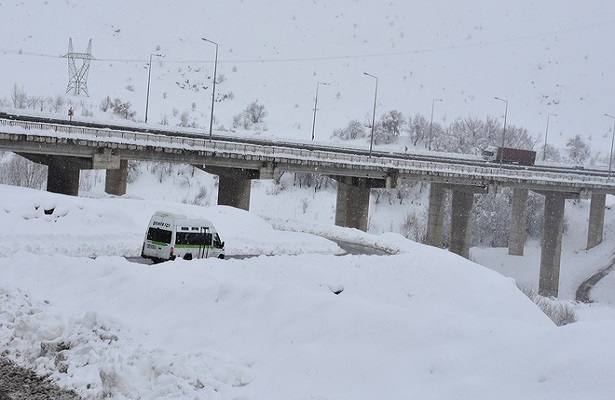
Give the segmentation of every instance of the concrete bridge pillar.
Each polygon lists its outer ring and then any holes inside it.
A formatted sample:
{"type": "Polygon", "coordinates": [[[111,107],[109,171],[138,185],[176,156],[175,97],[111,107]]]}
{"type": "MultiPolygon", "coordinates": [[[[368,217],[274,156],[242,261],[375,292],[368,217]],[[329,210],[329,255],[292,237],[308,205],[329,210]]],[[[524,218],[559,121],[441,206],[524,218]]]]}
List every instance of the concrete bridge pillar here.
{"type": "Polygon", "coordinates": [[[55,193],[77,196],[79,189],[79,185],[80,169],[73,167],[70,163],[50,162],[48,166],[47,187],[47,191],[55,193]]]}
{"type": "Polygon", "coordinates": [[[564,220],[564,214],[566,195],[565,193],[549,192],[545,194],[544,224],[541,251],[540,273],[539,282],[539,294],[543,296],[558,297],[562,235],[564,220]]]}
{"type": "Polygon", "coordinates": [[[239,169],[225,168],[225,172],[219,173],[218,201],[218,205],[226,205],[249,211],[251,192],[251,180],[248,171],[239,169]]]}
{"type": "Polygon", "coordinates": [[[263,165],[258,169],[250,169],[210,166],[204,165],[194,165],[194,167],[201,169],[209,173],[219,176],[218,196],[217,205],[226,205],[249,211],[251,192],[251,184],[253,179],[275,179],[280,176],[281,172],[277,171],[273,163],[268,163],[263,165]]]}
{"type": "Polygon", "coordinates": [[[513,191],[512,205],[511,209],[510,224],[508,247],[508,254],[522,256],[524,253],[524,246],[526,239],[526,235],[528,208],[527,199],[528,201],[528,189],[515,188],[513,191]]]}
{"type": "Polygon", "coordinates": [[[366,232],[368,228],[368,221],[370,194],[370,188],[365,179],[356,179],[356,182],[346,183],[338,181],[335,222],[336,226],[355,228],[366,232]]]}
{"type": "Polygon", "coordinates": [[[587,249],[590,249],[602,243],[603,238],[606,195],[604,194],[592,194],[590,205],[589,222],[588,228],[587,249]]]}
{"type": "Polygon", "coordinates": [[[235,168],[217,167],[198,165],[194,166],[207,172],[219,176],[218,196],[217,205],[226,205],[249,211],[251,191],[251,179],[257,179],[259,175],[258,171],[235,168]]]}
{"type": "Polygon", "coordinates": [[[470,225],[474,196],[474,192],[455,189],[453,189],[452,202],[451,231],[451,235],[449,251],[469,259],[469,253],[471,233],[470,225]]]}
{"type": "Polygon", "coordinates": [[[122,195],[126,194],[127,185],[128,169],[128,160],[120,160],[120,169],[107,169],[105,179],[105,192],[112,195],[122,196],[122,195]]]}
{"type": "Polygon", "coordinates": [[[435,182],[431,182],[430,187],[429,201],[428,216],[426,238],[426,244],[436,247],[441,248],[443,247],[443,241],[444,209],[446,189],[444,185],[435,182]]]}

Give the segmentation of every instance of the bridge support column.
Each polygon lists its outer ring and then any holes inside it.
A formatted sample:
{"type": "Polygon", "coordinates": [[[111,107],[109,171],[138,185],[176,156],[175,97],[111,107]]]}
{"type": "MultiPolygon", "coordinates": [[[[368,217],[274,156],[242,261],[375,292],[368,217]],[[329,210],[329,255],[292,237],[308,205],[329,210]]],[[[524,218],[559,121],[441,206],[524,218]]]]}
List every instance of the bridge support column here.
{"type": "Polygon", "coordinates": [[[353,184],[349,184],[338,181],[335,222],[336,226],[355,228],[366,232],[368,228],[368,219],[370,195],[370,189],[369,185],[353,184]]]}
{"type": "Polygon", "coordinates": [[[122,195],[126,194],[127,185],[128,167],[128,160],[120,160],[120,169],[107,169],[105,179],[105,192],[112,195],[122,196],[122,195]]]}
{"type": "Polygon", "coordinates": [[[71,164],[66,164],[53,162],[48,164],[47,191],[61,194],[77,196],[79,189],[79,185],[80,169],[71,167],[71,164]]]}
{"type": "Polygon", "coordinates": [[[219,176],[218,197],[218,205],[226,205],[249,211],[251,192],[251,184],[253,179],[274,179],[282,173],[277,171],[274,164],[266,164],[257,169],[248,169],[201,165],[194,165],[194,167],[201,169],[209,173],[219,176]]]}
{"type": "Polygon", "coordinates": [[[546,296],[558,297],[562,236],[566,195],[563,193],[550,192],[545,194],[544,224],[541,251],[541,255],[539,285],[539,295],[546,296]]]}
{"type": "Polygon", "coordinates": [[[454,189],[452,199],[451,235],[449,251],[469,259],[469,254],[471,231],[470,227],[471,215],[474,198],[474,192],[459,190],[454,189]]]}
{"type": "Polygon", "coordinates": [[[444,213],[445,196],[446,190],[444,185],[435,182],[431,182],[430,187],[429,201],[428,216],[426,238],[426,244],[436,247],[441,248],[443,247],[443,237],[444,213]]]}
{"type": "Polygon", "coordinates": [[[528,189],[515,188],[513,190],[512,205],[511,209],[510,224],[508,247],[508,254],[522,256],[524,253],[524,246],[526,239],[527,218],[528,210],[528,206],[527,202],[528,198],[528,189]]]}
{"type": "Polygon", "coordinates": [[[228,168],[225,172],[219,174],[218,201],[218,205],[226,205],[249,211],[251,192],[251,181],[246,170],[232,169],[228,168]]]}
{"type": "Polygon", "coordinates": [[[606,195],[604,194],[592,194],[591,198],[588,229],[587,249],[590,249],[602,243],[603,238],[606,195]]]}

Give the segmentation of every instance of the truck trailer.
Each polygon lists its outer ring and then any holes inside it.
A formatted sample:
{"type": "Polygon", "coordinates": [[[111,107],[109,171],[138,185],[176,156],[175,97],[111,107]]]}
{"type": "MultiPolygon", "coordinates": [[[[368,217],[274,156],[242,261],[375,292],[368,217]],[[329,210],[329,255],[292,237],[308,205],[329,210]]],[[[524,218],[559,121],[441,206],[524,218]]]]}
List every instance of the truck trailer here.
{"type": "Polygon", "coordinates": [[[513,164],[531,166],[535,164],[536,152],[531,150],[503,147],[489,147],[484,149],[482,153],[483,158],[488,162],[494,162],[508,164],[513,164]]]}

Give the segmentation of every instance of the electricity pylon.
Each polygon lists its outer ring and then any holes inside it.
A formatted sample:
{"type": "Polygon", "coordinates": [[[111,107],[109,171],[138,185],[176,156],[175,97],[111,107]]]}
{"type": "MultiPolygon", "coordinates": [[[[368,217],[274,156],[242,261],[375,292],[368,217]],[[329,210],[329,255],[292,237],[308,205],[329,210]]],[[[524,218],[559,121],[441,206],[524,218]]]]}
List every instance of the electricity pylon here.
{"type": "Polygon", "coordinates": [[[87,79],[90,66],[90,62],[93,58],[91,52],[92,41],[90,38],[86,53],[82,53],[74,52],[73,47],[72,38],[69,38],[68,54],[62,56],[68,58],[69,83],[66,90],[67,94],[73,88],[75,94],[80,94],[82,91],[89,96],[87,88],[87,79]],[[82,60],[81,66],[77,69],[76,60],[82,60]]]}

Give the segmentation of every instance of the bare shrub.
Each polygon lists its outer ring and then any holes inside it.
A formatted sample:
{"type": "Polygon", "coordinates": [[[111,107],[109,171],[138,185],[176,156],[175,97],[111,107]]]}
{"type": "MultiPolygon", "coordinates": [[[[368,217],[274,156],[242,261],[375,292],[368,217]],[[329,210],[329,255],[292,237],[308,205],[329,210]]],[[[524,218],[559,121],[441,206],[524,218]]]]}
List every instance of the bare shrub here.
{"type": "Polygon", "coordinates": [[[300,201],[300,206],[303,214],[306,214],[306,212],[311,202],[310,199],[303,197],[300,201]]]}
{"type": "Polygon", "coordinates": [[[123,102],[121,99],[117,98],[113,101],[112,107],[114,113],[123,117],[126,119],[134,119],[135,116],[137,112],[131,109],[132,105],[131,102],[123,102]]]}
{"type": "Polygon", "coordinates": [[[254,101],[249,104],[243,112],[244,118],[253,124],[261,123],[268,114],[266,110],[264,105],[258,103],[258,101],[254,101]]]}
{"type": "Polygon", "coordinates": [[[204,206],[208,206],[210,202],[209,201],[209,194],[208,190],[206,186],[200,186],[198,192],[195,196],[194,200],[194,204],[196,204],[204,206]]]}
{"type": "Polygon", "coordinates": [[[527,296],[558,326],[562,326],[576,322],[578,319],[575,310],[571,304],[557,300],[557,299],[545,297],[538,294],[532,290],[528,290],[527,288],[519,287],[520,290],[527,296]]]}
{"type": "Polygon", "coordinates": [[[188,111],[185,111],[181,113],[180,117],[180,121],[177,125],[181,127],[189,127],[190,125],[190,120],[189,122],[190,115],[188,111]]]}
{"type": "Polygon", "coordinates": [[[192,199],[186,198],[182,199],[182,203],[187,204],[202,206],[208,206],[210,203],[209,194],[208,190],[206,186],[199,186],[199,189],[196,195],[192,199]]]}
{"type": "Polygon", "coordinates": [[[400,233],[406,238],[417,242],[421,242],[424,240],[426,233],[426,227],[421,218],[417,217],[418,216],[414,213],[407,213],[405,217],[400,226],[400,233]]]}
{"type": "Polygon", "coordinates": [[[282,178],[284,174],[281,174],[278,178],[274,180],[273,185],[269,188],[266,190],[267,195],[276,195],[287,189],[287,185],[285,181],[282,178]]]}
{"type": "Polygon", "coordinates": [[[103,99],[99,107],[101,111],[106,112],[113,107],[113,102],[109,96],[108,96],[104,99],[103,99]]]}

